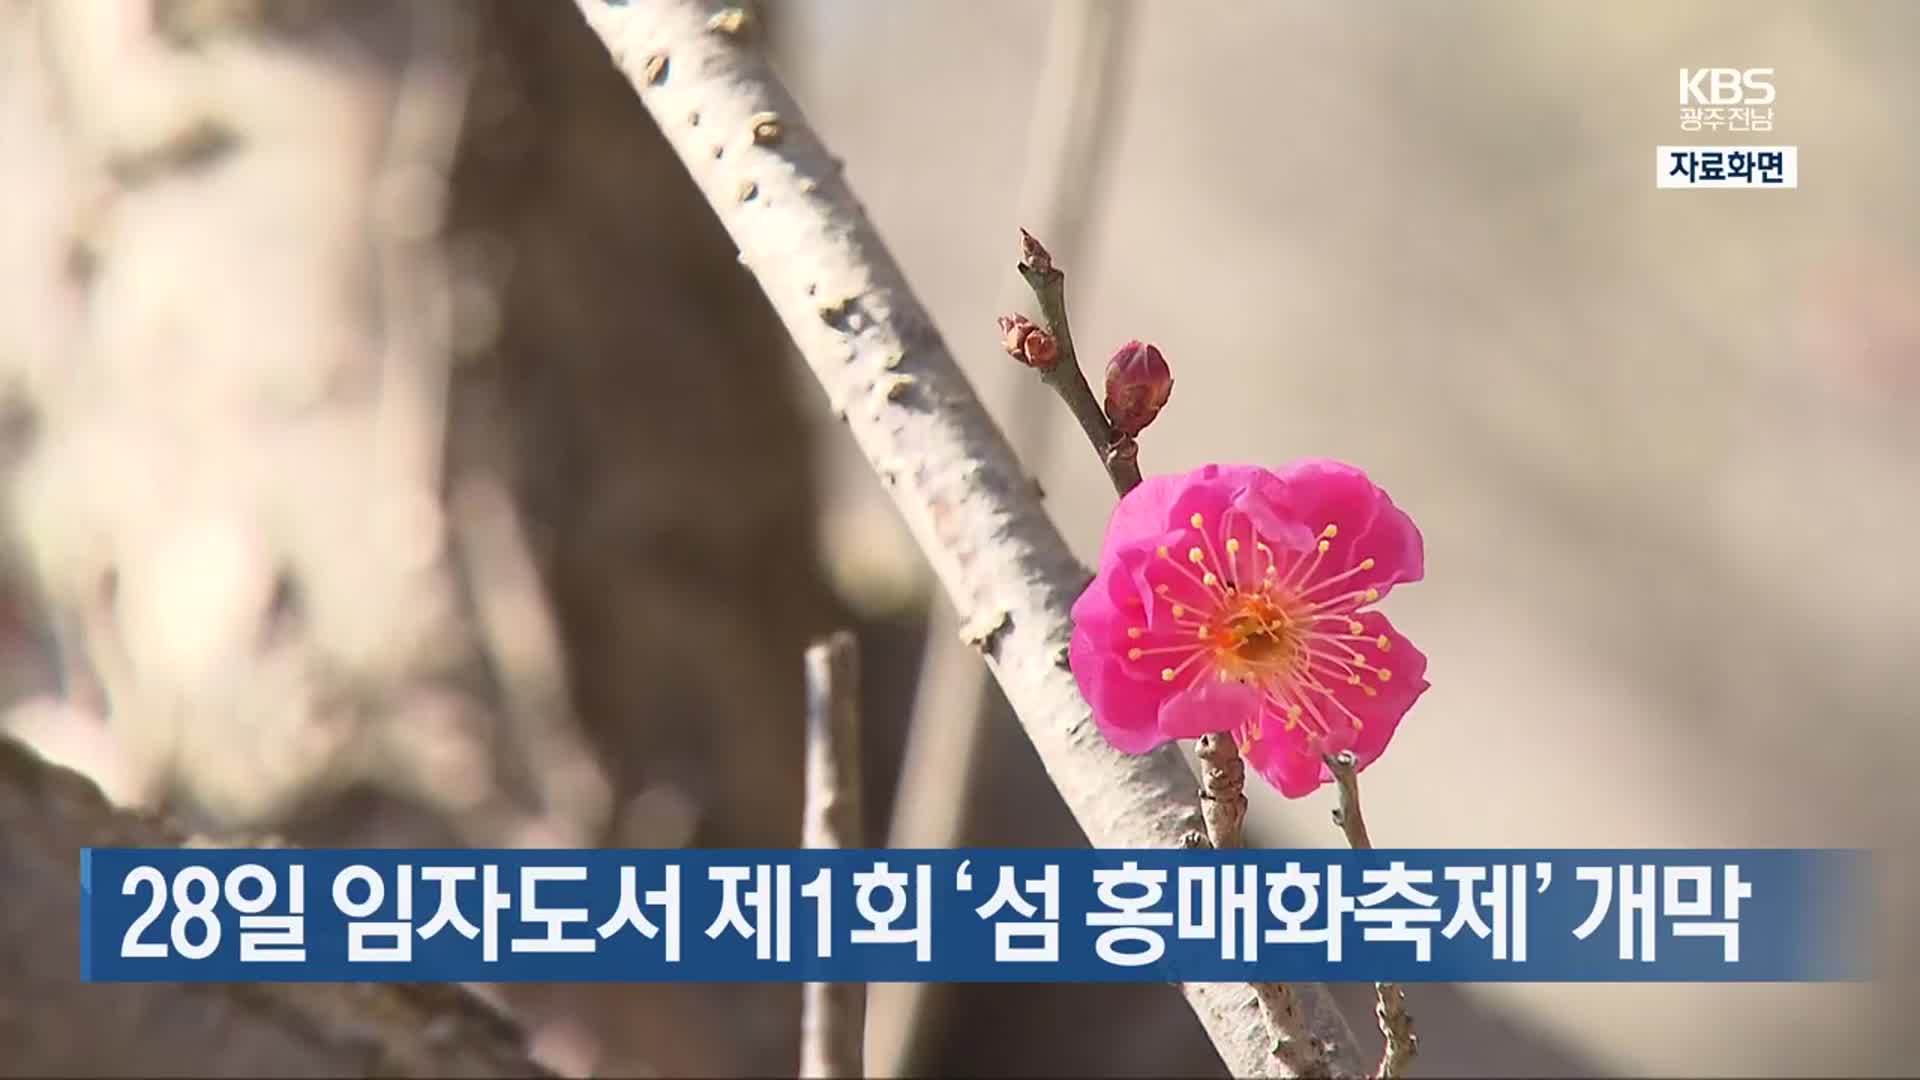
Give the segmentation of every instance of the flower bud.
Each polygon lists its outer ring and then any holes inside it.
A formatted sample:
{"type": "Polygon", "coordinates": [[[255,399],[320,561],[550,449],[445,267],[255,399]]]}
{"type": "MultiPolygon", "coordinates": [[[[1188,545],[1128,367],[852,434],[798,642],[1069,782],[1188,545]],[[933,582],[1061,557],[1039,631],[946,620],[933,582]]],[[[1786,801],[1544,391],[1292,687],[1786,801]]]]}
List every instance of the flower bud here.
{"type": "Polygon", "coordinates": [[[1158,347],[1130,340],[1114,353],[1107,366],[1105,380],[1105,411],[1116,436],[1136,437],[1152,422],[1169,399],[1173,383],[1169,367],[1158,347]]]}
{"type": "Polygon", "coordinates": [[[1021,265],[1041,275],[1052,275],[1055,271],[1051,254],[1033,235],[1023,228],[1021,232],[1021,265]]]}
{"type": "Polygon", "coordinates": [[[1058,362],[1058,345],[1053,336],[1024,316],[1001,316],[999,323],[1003,333],[1003,348],[1014,358],[1035,369],[1044,372],[1052,370],[1058,362]]]}

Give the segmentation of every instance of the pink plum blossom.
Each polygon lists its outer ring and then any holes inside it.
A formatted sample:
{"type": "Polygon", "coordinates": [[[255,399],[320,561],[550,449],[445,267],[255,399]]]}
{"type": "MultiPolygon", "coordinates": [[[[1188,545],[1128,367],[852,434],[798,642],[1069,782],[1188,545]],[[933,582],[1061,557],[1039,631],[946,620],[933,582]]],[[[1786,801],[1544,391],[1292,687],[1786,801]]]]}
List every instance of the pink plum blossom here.
{"type": "Polygon", "coordinates": [[[1423,575],[1423,542],[1417,527],[1362,470],[1331,460],[1301,460],[1279,468],[1208,465],[1188,474],[1149,478],[1121,499],[1109,525],[1096,578],[1074,605],[1070,663],[1100,731],[1118,750],[1140,754],[1173,739],[1231,732],[1250,766],[1289,798],[1303,797],[1333,778],[1322,757],[1351,750],[1362,770],[1383,753],[1403,716],[1427,687],[1425,658],[1372,604],[1423,575]]]}

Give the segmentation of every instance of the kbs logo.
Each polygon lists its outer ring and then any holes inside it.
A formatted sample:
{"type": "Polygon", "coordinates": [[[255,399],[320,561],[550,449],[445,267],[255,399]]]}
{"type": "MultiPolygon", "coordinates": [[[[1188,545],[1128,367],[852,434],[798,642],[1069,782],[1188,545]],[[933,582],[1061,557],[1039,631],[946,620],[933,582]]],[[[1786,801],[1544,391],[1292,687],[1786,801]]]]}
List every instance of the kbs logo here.
{"type": "Polygon", "coordinates": [[[1775,98],[1775,91],[1770,79],[1774,72],[1773,68],[1732,69],[1728,68],[1704,68],[1700,69],[1679,69],[1680,105],[1728,106],[1733,105],[1771,105],[1775,98]]]}

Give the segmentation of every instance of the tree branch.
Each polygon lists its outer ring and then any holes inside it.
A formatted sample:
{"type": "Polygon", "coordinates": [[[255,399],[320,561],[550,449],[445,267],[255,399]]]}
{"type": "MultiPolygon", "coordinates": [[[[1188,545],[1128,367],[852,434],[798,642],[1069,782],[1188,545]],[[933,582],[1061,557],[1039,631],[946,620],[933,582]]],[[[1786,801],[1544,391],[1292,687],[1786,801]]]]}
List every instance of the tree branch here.
{"type": "MultiPolygon", "coordinates": [[[[1376,983],[1376,1018],[1386,1044],[1376,1075],[1381,1078],[1397,1078],[1407,1076],[1419,1043],[1413,1029],[1412,1019],[1406,1008],[1404,988],[1396,983],[1376,983]]],[[[1355,758],[1350,750],[1325,759],[1336,781],[1340,805],[1333,813],[1333,820],[1343,831],[1351,848],[1355,850],[1370,850],[1372,846],[1361,808],[1355,758]]]]}
{"type": "MultiPolygon", "coordinates": [[[[1175,747],[1133,757],[1113,749],[1096,729],[1066,664],[1070,603],[1089,578],[1049,521],[1004,436],[985,412],[828,153],[760,58],[706,27],[712,6],[689,0],[576,0],[726,228],[839,415],[882,480],[996,677],[1065,803],[1095,846],[1126,848],[1175,847],[1197,827],[1191,772],[1175,747]]],[[[1263,1072],[1269,1056],[1257,1007],[1239,984],[1187,984],[1184,991],[1232,1074],[1263,1072]]],[[[1351,1035],[1322,986],[1299,987],[1308,1022],[1320,1038],[1351,1048],[1351,1035]]]]}
{"type": "MultiPolygon", "coordinates": [[[[807,706],[806,778],[803,835],[806,848],[827,849],[862,846],[862,798],[858,696],[860,676],[856,639],[843,630],[808,648],[805,658],[807,706]]],[[[801,1035],[800,1077],[807,1078],[854,1077],[862,1076],[867,987],[860,983],[807,983],[804,988],[801,1035]]]]}

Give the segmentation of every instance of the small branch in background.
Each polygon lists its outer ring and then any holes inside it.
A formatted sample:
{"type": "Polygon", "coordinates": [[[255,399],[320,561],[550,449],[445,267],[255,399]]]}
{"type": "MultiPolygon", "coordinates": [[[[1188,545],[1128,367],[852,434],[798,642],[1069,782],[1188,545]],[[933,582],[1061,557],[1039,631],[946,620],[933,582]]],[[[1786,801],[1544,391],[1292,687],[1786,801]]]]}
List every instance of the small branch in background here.
{"type": "MultiPolygon", "coordinates": [[[[803,841],[808,849],[834,849],[863,845],[858,695],[860,678],[857,644],[851,633],[840,631],[807,649],[805,660],[807,716],[803,841]]],[[[807,983],[804,988],[799,1075],[804,1078],[857,1077],[863,1075],[863,1044],[865,1031],[866,987],[860,983],[807,983]]]]}
{"type": "MultiPolygon", "coordinates": [[[[1407,1076],[1418,1045],[1411,1016],[1407,1013],[1404,988],[1395,983],[1376,983],[1376,1017],[1386,1045],[1376,1076],[1384,1079],[1407,1076]]],[[[1325,758],[1338,786],[1339,806],[1333,813],[1333,820],[1343,831],[1351,848],[1355,850],[1370,850],[1372,846],[1361,807],[1357,777],[1356,759],[1350,750],[1325,758]]]]}
{"type": "MultiPolygon", "coordinates": [[[[1055,265],[1051,254],[1033,235],[1022,229],[1022,256],[1017,268],[1034,293],[1044,321],[1045,340],[1034,341],[1032,333],[1026,336],[1024,361],[1040,370],[1043,381],[1062,399],[1101,458],[1116,491],[1123,495],[1142,481],[1137,462],[1138,447],[1134,438],[1115,433],[1079,366],[1066,311],[1064,273],[1055,265]]],[[[1005,327],[1011,335],[1019,321],[1010,319],[1005,327]]]]}

